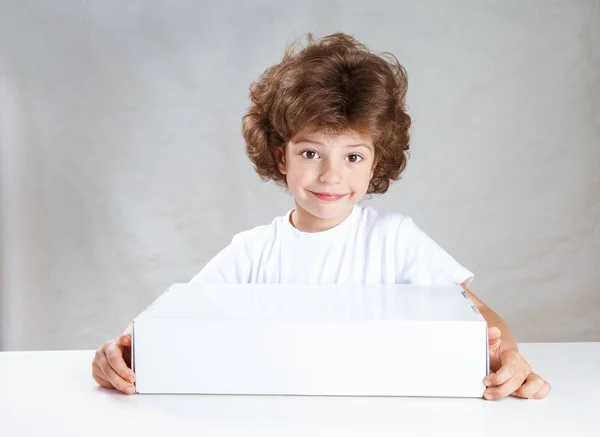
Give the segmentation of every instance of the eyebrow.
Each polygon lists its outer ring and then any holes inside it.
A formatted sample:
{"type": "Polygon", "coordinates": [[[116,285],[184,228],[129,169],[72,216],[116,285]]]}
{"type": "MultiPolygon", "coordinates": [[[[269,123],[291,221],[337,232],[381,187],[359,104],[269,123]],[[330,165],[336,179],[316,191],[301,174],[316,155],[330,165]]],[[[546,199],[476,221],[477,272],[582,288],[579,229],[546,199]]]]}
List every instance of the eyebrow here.
{"type": "MultiPolygon", "coordinates": [[[[318,145],[323,146],[323,144],[317,141],[303,138],[300,138],[295,141],[295,143],[309,143],[318,145]]],[[[370,150],[372,149],[369,145],[362,143],[358,143],[360,144],[355,144],[345,145],[344,148],[360,147],[364,147],[370,150]]]]}

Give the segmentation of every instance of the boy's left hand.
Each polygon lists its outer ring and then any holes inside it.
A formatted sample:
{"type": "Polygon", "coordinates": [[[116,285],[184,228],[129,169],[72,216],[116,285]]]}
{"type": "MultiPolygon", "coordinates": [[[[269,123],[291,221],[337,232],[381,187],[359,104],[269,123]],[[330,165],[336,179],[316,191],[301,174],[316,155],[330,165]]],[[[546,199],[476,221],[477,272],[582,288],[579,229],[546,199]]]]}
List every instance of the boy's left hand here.
{"type": "Polygon", "coordinates": [[[510,395],[521,398],[534,399],[541,399],[547,396],[551,388],[550,384],[542,379],[539,375],[533,373],[531,367],[515,348],[503,346],[500,329],[496,327],[492,327],[488,329],[488,335],[490,362],[490,369],[496,372],[484,377],[484,383],[488,387],[483,395],[487,399],[500,399],[510,395]]]}

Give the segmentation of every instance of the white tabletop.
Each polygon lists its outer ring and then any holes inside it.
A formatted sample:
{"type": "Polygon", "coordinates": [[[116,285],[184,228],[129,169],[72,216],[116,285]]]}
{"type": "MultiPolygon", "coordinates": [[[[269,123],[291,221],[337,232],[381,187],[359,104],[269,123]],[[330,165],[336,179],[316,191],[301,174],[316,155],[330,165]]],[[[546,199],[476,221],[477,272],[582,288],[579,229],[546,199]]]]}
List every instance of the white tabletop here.
{"type": "Polygon", "coordinates": [[[520,345],[521,351],[533,368],[552,384],[553,390],[545,400],[523,400],[510,397],[497,401],[478,399],[365,397],[253,396],[179,395],[127,395],[98,387],[90,375],[94,351],[0,352],[0,436],[5,437],[19,436],[74,435],[98,436],[115,435],[176,436],[195,435],[275,435],[279,437],[294,435],[314,436],[389,435],[431,436],[435,435],[458,436],[583,435],[600,436],[600,343],[544,343],[520,345]]]}

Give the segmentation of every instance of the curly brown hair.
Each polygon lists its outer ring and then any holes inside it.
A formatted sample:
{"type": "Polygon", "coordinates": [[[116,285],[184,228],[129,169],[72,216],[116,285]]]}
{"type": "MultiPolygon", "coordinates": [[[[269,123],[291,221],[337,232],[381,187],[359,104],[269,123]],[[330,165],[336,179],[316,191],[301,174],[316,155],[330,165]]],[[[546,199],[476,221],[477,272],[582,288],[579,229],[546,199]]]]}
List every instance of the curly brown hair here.
{"type": "Polygon", "coordinates": [[[308,128],[319,130],[331,135],[341,134],[350,130],[369,135],[375,148],[375,166],[367,193],[385,194],[391,181],[399,179],[406,165],[409,150],[411,118],[406,112],[405,98],[408,82],[406,70],[392,53],[374,54],[353,37],[343,33],[334,33],[317,41],[308,33],[308,45],[296,54],[294,50],[295,42],[286,47],[285,54],[281,62],[268,68],[250,87],[251,104],[242,120],[242,130],[246,145],[246,152],[263,181],[272,180],[287,188],[286,178],[279,170],[274,149],[283,148],[298,133],[308,128]]]}

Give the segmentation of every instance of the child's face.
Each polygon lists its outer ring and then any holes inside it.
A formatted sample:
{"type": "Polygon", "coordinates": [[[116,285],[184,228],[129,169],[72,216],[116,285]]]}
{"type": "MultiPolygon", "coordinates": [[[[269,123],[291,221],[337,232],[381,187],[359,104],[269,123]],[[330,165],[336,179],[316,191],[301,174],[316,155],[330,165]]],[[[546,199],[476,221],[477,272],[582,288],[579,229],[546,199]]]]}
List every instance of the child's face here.
{"type": "Polygon", "coordinates": [[[332,137],[318,132],[303,131],[294,136],[285,147],[285,153],[278,152],[280,172],[286,175],[287,184],[295,200],[297,209],[293,218],[295,223],[301,220],[304,228],[315,231],[327,229],[338,224],[348,216],[353,206],[361,200],[366,193],[373,174],[375,153],[371,137],[363,136],[354,131],[349,131],[342,135],[332,137]]]}

